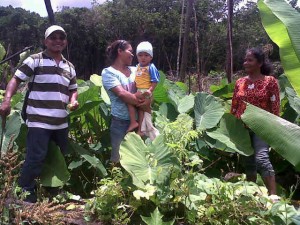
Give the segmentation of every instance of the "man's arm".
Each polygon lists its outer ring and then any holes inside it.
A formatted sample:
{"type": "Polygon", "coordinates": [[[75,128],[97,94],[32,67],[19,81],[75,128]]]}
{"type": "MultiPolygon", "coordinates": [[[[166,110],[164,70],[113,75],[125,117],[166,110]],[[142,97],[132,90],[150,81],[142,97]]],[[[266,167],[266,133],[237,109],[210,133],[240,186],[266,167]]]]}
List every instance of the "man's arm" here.
{"type": "Polygon", "coordinates": [[[19,84],[23,81],[15,76],[8,82],[7,86],[4,99],[3,100],[0,107],[0,115],[3,117],[5,117],[10,114],[11,108],[11,99],[16,92],[19,85],[19,84]]]}

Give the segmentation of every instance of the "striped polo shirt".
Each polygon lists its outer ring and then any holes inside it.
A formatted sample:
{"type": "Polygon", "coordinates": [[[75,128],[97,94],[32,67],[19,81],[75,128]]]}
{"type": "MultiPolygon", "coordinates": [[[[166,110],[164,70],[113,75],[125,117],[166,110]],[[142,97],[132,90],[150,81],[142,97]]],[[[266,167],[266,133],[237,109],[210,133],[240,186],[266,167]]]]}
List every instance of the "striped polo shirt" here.
{"type": "Polygon", "coordinates": [[[70,91],[75,91],[77,88],[75,67],[71,63],[64,58],[57,64],[54,59],[47,55],[45,51],[40,53],[32,55],[27,58],[16,72],[15,76],[22,80],[31,82],[32,88],[28,98],[28,103],[26,111],[27,113],[27,120],[26,122],[28,127],[35,127],[53,130],[67,128],[68,126],[67,119],[68,113],[66,109],[67,105],[69,102],[70,91]]]}

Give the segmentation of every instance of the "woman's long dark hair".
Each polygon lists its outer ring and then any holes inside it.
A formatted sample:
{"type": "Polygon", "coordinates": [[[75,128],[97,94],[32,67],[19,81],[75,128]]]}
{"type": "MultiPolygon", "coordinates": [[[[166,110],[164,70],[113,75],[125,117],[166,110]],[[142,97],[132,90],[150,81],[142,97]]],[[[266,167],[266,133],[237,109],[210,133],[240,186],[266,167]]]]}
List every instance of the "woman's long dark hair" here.
{"type": "Polygon", "coordinates": [[[251,48],[247,50],[247,53],[251,53],[257,60],[259,64],[260,62],[262,65],[260,69],[261,69],[261,74],[266,75],[270,75],[273,70],[272,65],[266,58],[265,54],[261,48],[251,48]]]}
{"type": "Polygon", "coordinates": [[[108,46],[106,50],[107,58],[107,64],[111,65],[112,64],[114,63],[118,56],[118,49],[124,50],[123,51],[127,49],[130,44],[128,41],[122,40],[116,40],[108,46]]]}

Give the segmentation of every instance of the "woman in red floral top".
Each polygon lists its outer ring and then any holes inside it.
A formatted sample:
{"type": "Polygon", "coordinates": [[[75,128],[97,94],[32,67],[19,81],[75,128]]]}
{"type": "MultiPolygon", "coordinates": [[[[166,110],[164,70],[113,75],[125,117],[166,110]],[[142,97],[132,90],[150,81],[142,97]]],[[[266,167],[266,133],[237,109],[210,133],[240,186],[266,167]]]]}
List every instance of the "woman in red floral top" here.
{"type": "MultiPolygon", "coordinates": [[[[267,111],[276,115],[279,115],[280,104],[279,91],[277,80],[272,76],[267,76],[271,73],[271,68],[270,64],[266,62],[264,52],[260,49],[254,48],[247,50],[243,66],[248,76],[241,78],[236,81],[234,93],[232,100],[231,113],[240,118],[246,108],[246,103],[244,102],[250,103],[267,111]]],[[[257,135],[250,131],[251,142],[256,154],[244,158],[245,169],[247,180],[255,182],[257,177],[257,170],[261,175],[270,195],[276,195],[275,173],[269,158],[269,145],[262,140],[257,135]]]]}

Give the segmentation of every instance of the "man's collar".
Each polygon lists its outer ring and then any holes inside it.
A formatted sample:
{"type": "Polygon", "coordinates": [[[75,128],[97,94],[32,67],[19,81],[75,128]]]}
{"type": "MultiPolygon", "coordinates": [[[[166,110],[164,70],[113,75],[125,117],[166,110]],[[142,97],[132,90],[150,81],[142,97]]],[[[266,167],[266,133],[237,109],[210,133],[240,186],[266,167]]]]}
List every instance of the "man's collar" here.
{"type": "MultiPolygon", "coordinates": [[[[54,60],[53,57],[52,57],[48,54],[47,50],[45,50],[41,53],[43,54],[43,58],[48,59],[54,60]]],[[[63,63],[66,63],[67,61],[63,55],[61,54],[62,59],[63,63]]]]}

